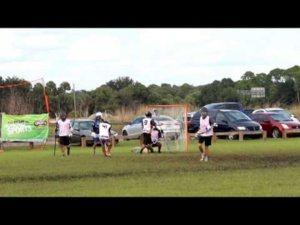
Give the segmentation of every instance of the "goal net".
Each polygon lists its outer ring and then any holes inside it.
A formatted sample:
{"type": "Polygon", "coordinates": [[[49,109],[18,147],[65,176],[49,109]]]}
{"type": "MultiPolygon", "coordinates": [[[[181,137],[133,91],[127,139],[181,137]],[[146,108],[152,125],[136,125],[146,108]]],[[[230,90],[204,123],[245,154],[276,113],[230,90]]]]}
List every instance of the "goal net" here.
{"type": "Polygon", "coordinates": [[[152,117],[155,121],[158,126],[158,128],[163,130],[163,136],[160,141],[162,142],[162,152],[165,149],[170,152],[179,151],[189,151],[189,136],[187,126],[188,126],[187,121],[188,105],[146,105],[146,111],[152,112],[152,117]]]}

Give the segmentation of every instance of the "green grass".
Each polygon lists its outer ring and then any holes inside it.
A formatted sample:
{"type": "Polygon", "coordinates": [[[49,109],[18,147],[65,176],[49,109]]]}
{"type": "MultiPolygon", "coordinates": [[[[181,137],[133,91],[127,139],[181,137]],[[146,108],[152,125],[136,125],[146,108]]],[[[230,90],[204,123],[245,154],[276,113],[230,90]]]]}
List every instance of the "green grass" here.
{"type": "Polygon", "coordinates": [[[138,146],[139,141],[121,141],[113,150],[111,158],[104,158],[99,147],[97,148],[98,154],[93,157],[91,147],[85,148],[72,146],[70,158],[62,158],[58,149],[56,149],[56,157],[53,156],[53,145],[47,145],[46,150],[28,150],[24,149],[16,150],[12,147],[7,148],[4,153],[0,153],[0,196],[12,196],[16,197],[33,196],[103,197],[122,196],[169,196],[173,197],[196,196],[202,197],[211,196],[300,196],[300,153],[299,149],[300,143],[300,138],[290,138],[286,140],[278,139],[234,141],[226,140],[219,140],[211,146],[211,160],[207,163],[199,161],[200,155],[196,141],[192,142],[190,152],[177,152],[169,153],[163,150],[163,154],[139,154],[131,152],[132,147],[138,146]]]}

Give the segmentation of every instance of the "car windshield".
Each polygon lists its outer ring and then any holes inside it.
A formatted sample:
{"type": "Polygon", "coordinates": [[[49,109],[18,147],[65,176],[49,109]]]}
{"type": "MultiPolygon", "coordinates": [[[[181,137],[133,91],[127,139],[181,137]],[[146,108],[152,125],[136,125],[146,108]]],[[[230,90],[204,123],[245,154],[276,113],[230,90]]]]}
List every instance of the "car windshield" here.
{"type": "Polygon", "coordinates": [[[284,114],[271,114],[271,118],[276,121],[278,122],[285,121],[292,121],[292,119],[284,114]]]}
{"type": "Polygon", "coordinates": [[[239,111],[230,111],[226,112],[226,114],[230,122],[239,121],[251,121],[251,120],[248,116],[243,113],[239,111]]]}
{"type": "Polygon", "coordinates": [[[158,116],[153,118],[154,120],[157,124],[166,123],[172,123],[176,122],[175,120],[170,117],[166,116],[158,116]]]}
{"type": "Polygon", "coordinates": [[[84,121],[86,122],[81,122],[80,125],[80,129],[85,130],[90,130],[94,123],[93,121],[84,121]]]}
{"type": "Polygon", "coordinates": [[[291,117],[290,113],[286,110],[279,109],[277,110],[267,110],[270,112],[277,112],[282,114],[286,116],[287,117],[291,117]]]}
{"type": "Polygon", "coordinates": [[[155,117],[154,119],[160,122],[163,121],[172,121],[172,119],[167,117],[161,116],[157,116],[159,117],[155,117]]]}
{"type": "MultiPolygon", "coordinates": [[[[217,106],[219,105],[212,104],[208,104],[203,107],[208,108],[206,109],[211,110],[219,107],[217,106]]],[[[201,107],[200,111],[202,109],[201,107]]]]}

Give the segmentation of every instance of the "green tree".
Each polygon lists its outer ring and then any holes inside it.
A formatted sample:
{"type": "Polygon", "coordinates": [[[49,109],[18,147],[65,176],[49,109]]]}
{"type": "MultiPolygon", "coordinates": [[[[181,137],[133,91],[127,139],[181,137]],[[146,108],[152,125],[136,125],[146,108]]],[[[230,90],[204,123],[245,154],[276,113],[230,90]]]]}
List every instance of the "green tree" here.
{"type": "Polygon", "coordinates": [[[49,96],[53,96],[57,94],[58,91],[56,85],[53,81],[50,81],[46,83],[46,89],[49,96]]]}
{"type": "Polygon", "coordinates": [[[119,104],[118,100],[117,99],[118,95],[117,92],[107,85],[102,85],[94,91],[94,104],[95,102],[94,112],[99,111],[103,112],[106,110],[114,111],[117,107],[119,104]]]}
{"type": "Polygon", "coordinates": [[[114,80],[112,80],[106,83],[106,85],[110,87],[111,88],[116,91],[120,91],[120,90],[125,88],[130,85],[134,83],[134,82],[130,77],[126,76],[127,77],[120,77],[114,80]]]}

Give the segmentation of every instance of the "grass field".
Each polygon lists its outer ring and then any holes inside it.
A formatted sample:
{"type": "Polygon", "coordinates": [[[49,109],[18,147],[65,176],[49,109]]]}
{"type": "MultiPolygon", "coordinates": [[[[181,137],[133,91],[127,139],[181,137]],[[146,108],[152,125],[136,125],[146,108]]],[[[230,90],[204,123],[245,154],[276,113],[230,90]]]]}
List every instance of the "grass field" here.
{"type": "Polygon", "coordinates": [[[131,148],[139,145],[139,141],[122,141],[113,149],[111,158],[105,158],[98,147],[98,154],[93,156],[91,146],[84,149],[78,146],[72,146],[70,157],[62,158],[58,149],[56,149],[56,157],[53,156],[53,145],[47,145],[44,150],[16,150],[7,148],[4,153],[0,153],[0,196],[19,197],[113,197],[121,196],[128,197],[134,196],[141,197],[188,197],[213,197],[227,196],[246,197],[259,196],[263,197],[276,196],[300,196],[300,138],[289,138],[285,139],[249,140],[241,141],[219,140],[211,146],[211,160],[207,162],[199,162],[200,155],[196,141],[192,142],[189,152],[175,152],[169,153],[162,149],[163,154],[139,154],[131,152],[131,148]]]}

